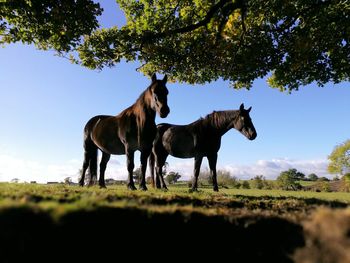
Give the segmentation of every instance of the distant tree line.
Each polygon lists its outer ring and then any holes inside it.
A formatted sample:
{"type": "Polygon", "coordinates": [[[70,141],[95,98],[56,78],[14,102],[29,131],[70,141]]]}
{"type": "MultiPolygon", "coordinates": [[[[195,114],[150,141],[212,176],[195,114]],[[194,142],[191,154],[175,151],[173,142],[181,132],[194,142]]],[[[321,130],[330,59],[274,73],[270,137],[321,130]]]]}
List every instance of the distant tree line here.
{"type": "MultiPolygon", "coordinates": [[[[250,189],[266,189],[264,190],[276,189],[292,191],[298,191],[302,190],[307,191],[321,191],[325,192],[336,191],[350,191],[350,172],[347,176],[343,176],[340,180],[337,176],[331,180],[325,177],[320,177],[313,173],[306,175],[294,168],[281,172],[275,180],[268,180],[262,175],[257,175],[249,180],[241,180],[236,177],[231,175],[229,171],[225,170],[217,170],[217,179],[219,187],[223,188],[250,189]]],[[[199,177],[199,185],[202,187],[211,187],[212,183],[211,175],[209,170],[207,169],[201,171],[199,177]]],[[[192,185],[190,181],[188,185],[192,185]]]]}

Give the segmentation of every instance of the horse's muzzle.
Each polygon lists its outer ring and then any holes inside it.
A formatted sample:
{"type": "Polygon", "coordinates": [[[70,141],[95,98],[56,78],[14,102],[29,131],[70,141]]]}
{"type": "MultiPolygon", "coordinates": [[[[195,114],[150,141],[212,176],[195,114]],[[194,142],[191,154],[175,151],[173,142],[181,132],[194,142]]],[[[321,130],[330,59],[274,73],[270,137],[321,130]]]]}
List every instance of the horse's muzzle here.
{"type": "Polygon", "coordinates": [[[167,106],[163,106],[165,107],[162,107],[159,113],[160,117],[162,118],[166,118],[170,112],[170,108],[167,106]]]}
{"type": "Polygon", "coordinates": [[[248,138],[249,140],[253,140],[257,137],[257,133],[255,132],[251,133],[250,132],[248,138]]]}

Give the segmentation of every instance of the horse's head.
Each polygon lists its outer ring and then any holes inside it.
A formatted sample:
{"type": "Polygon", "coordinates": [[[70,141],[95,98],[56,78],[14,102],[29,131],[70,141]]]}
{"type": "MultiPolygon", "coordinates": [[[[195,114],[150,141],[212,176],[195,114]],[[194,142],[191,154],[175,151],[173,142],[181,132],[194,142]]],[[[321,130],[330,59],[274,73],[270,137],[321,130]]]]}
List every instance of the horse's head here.
{"type": "Polygon", "coordinates": [[[152,103],[151,103],[153,110],[155,110],[159,114],[161,118],[165,118],[170,112],[167,102],[168,89],[166,87],[167,78],[166,74],[162,80],[158,80],[156,75],[155,72],[152,76],[152,83],[150,87],[150,91],[152,96],[152,103]]]}
{"type": "Polygon", "coordinates": [[[240,132],[250,140],[254,140],[256,138],[257,134],[255,128],[249,115],[250,110],[251,112],[251,107],[247,109],[244,109],[244,105],[243,102],[240,106],[239,110],[239,114],[234,123],[234,128],[238,130],[240,132]]]}

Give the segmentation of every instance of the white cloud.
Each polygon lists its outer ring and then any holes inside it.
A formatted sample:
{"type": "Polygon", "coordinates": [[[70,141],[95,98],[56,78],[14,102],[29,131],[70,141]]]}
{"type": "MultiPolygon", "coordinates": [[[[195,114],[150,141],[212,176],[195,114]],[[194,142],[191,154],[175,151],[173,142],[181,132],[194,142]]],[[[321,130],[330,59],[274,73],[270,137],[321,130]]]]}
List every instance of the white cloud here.
{"type": "Polygon", "coordinates": [[[271,160],[259,160],[255,163],[251,165],[227,165],[222,168],[229,170],[231,173],[233,175],[243,179],[248,179],[253,177],[257,175],[262,175],[269,179],[275,179],[281,172],[289,169],[294,168],[306,175],[314,173],[320,177],[324,176],[327,177],[332,177],[327,172],[328,160],[302,160],[280,159],[273,159],[271,160]]]}
{"type": "MultiPolygon", "coordinates": [[[[242,179],[249,179],[257,175],[262,175],[269,179],[275,179],[281,172],[289,169],[294,168],[306,175],[313,173],[320,177],[324,176],[330,178],[334,177],[327,173],[328,160],[295,160],[283,158],[284,159],[278,158],[280,159],[264,160],[259,160],[254,163],[247,165],[236,164],[232,164],[222,165],[218,164],[217,169],[223,169],[229,171],[232,175],[242,179]]],[[[169,171],[176,171],[183,175],[182,179],[188,179],[192,177],[193,171],[193,167],[194,163],[192,158],[190,163],[188,160],[181,162],[182,161],[173,163],[169,162],[169,171]]],[[[202,164],[201,170],[205,169],[207,166],[204,160],[202,164]]]]}
{"type": "MultiPolygon", "coordinates": [[[[40,161],[27,160],[6,154],[0,154],[0,181],[10,181],[15,178],[19,179],[20,182],[26,182],[35,181],[39,183],[45,183],[49,181],[62,182],[67,177],[71,177],[74,182],[77,182],[79,177],[79,171],[82,166],[82,160],[70,160],[64,163],[58,164],[49,164],[38,162],[40,161]]],[[[113,156],[108,163],[105,178],[123,179],[122,180],[127,178],[127,172],[125,162],[121,162],[113,156]]]]}
{"type": "MultiPolygon", "coordinates": [[[[168,159],[167,161],[169,165],[168,169],[167,167],[168,172],[173,171],[177,172],[182,176],[181,179],[182,180],[186,180],[190,179],[193,175],[194,165],[194,160],[193,158],[189,159],[179,159],[171,158],[171,160],[168,159]]],[[[205,169],[205,165],[203,164],[202,163],[201,169],[205,169]]]]}
{"type": "Polygon", "coordinates": [[[66,163],[61,165],[53,164],[43,164],[39,162],[30,160],[26,160],[9,155],[0,155],[0,181],[10,181],[15,178],[19,179],[19,181],[24,182],[36,181],[41,183],[45,183],[48,181],[63,181],[67,177],[76,177],[81,164],[76,160],[71,160],[66,163]]]}

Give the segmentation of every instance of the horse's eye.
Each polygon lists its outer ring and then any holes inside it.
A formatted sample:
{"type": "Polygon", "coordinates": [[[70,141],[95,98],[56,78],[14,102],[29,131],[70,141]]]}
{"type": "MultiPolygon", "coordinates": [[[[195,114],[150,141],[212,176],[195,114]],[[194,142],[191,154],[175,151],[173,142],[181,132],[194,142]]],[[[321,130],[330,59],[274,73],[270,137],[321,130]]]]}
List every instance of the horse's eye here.
{"type": "Polygon", "coordinates": [[[158,101],[158,95],[154,93],[154,97],[155,101],[158,101]]]}

